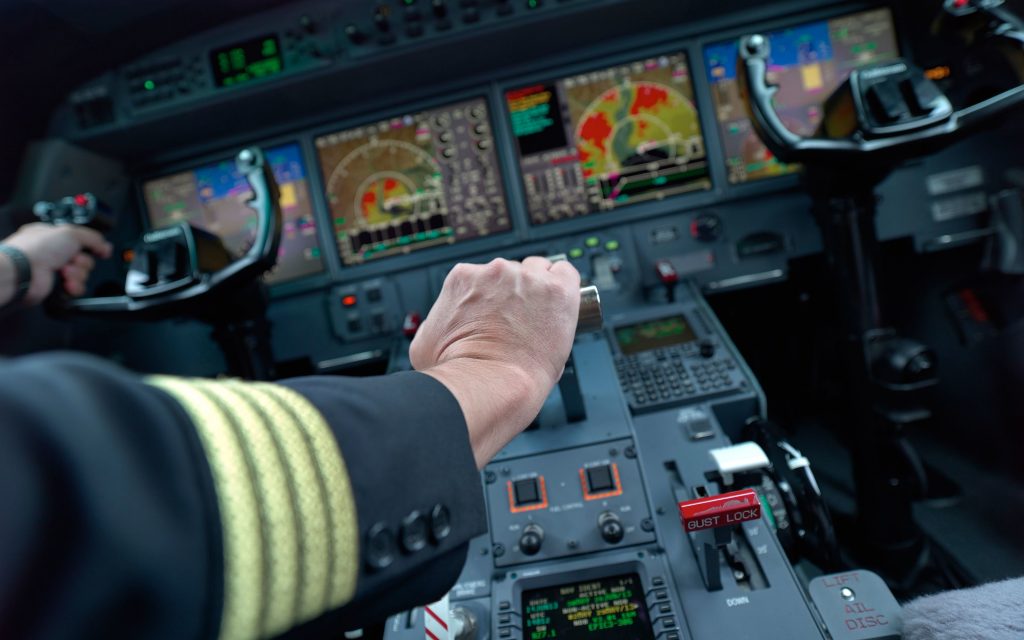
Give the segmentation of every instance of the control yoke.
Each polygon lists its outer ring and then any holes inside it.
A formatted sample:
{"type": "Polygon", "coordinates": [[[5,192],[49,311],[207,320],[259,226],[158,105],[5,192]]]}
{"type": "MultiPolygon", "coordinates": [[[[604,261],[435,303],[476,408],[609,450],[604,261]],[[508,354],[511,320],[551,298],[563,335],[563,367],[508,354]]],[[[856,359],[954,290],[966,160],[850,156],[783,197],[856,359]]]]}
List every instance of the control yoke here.
{"type": "MultiPolygon", "coordinates": [[[[878,245],[875,221],[878,199],[874,189],[903,161],[938,151],[1009,109],[1024,105],[1024,86],[1018,86],[958,111],[937,85],[908,61],[896,59],[859,68],[826,100],[816,136],[806,137],[787,130],[771,102],[779,87],[770,85],[767,76],[771,44],[766,36],[757,33],[740,39],[738,68],[755,128],[768,149],[784,162],[804,163],[804,185],[811,195],[813,212],[820,226],[838,310],[847,395],[842,421],[848,433],[856,488],[858,527],[854,537],[863,555],[897,581],[911,584],[927,556],[927,542],[913,517],[912,503],[927,493],[927,477],[904,435],[905,428],[930,417],[926,390],[937,383],[937,357],[926,345],[901,337],[886,323],[876,276],[878,245]]],[[[944,21],[1017,50],[1024,50],[1024,24],[1004,7],[1002,0],[945,0],[942,11],[944,21]]]]}
{"type": "Polygon", "coordinates": [[[162,317],[202,312],[207,301],[217,294],[242,287],[256,280],[276,263],[283,222],[276,182],[261,150],[254,147],[243,149],[236,158],[237,169],[245,176],[253,195],[248,204],[257,214],[256,236],[252,245],[244,255],[236,260],[217,237],[183,222],[176,225],[147,232],[134,250],[125,284],[125,294],[118,296],[63,300],[57,312],[162,317]]]}
{"type": "MultiPolygon", "coordinates": [[[[937,151],[1007,110],[1024,103],[1024,85],[1015,87],[969,107],[957,111],[931,80],[909,62],[898,60],[877,64],[853,71],[849,79],[828,101],[825,117],[816,137],[804,137],[787,130],[771,102],[779,87],[768,84],[767,73],[770,45],[767,36],[754,34],[742,38],[739,44],[741,87],[746,92],[754,126],[766,146],[782,161],[812,164],[863,163],[886,164],[937,151]]],[[[985,19],[985,36],[1005,40],[1017,47],[1024,47],[1024,23],[1002,6],[1002,0],[946,0],[943,9],[950,20],[985,19]]]]}

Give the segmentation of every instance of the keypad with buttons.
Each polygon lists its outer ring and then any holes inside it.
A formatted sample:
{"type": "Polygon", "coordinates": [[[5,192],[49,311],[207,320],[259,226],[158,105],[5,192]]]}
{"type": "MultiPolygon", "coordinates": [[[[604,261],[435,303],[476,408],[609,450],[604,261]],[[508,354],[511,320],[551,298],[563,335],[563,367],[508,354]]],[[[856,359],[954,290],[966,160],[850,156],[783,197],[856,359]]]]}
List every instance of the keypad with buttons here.
{"type": "Polygon", "coordinates": [[[633,354],[616,356],[615,364],[620,383],[634,414],[644,413],[688,402],[696,398],[725,393],[739,388],[743,383],[743,376],[735,361],[721,350],[712,358],[701,357],[697,343],[692,342],[633,354]]]}

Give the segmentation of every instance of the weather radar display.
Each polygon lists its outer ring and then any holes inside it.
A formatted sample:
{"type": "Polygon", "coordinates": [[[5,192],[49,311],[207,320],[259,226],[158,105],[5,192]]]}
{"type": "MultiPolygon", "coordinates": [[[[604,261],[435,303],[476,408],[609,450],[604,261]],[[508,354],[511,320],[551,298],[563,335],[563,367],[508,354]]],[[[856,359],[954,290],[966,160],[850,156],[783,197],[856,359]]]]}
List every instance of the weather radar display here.
{"type": "Polygon", "coordinates": [[[486,102],[481,98],[440,108],[393,118],[364,126],[321,136],[315,139],[339,252],[346,266],[433,246],[443,245],[509,230],[511,225],[507,210],[486,102]]]}
{"type": "Polygon", "coordinates": [[[535,225],[711,187],[705,149],[685,55],[681,53],[653,58],[508,91],[506,96],[513,132],[516,137],[530,216],[535,225]]]}

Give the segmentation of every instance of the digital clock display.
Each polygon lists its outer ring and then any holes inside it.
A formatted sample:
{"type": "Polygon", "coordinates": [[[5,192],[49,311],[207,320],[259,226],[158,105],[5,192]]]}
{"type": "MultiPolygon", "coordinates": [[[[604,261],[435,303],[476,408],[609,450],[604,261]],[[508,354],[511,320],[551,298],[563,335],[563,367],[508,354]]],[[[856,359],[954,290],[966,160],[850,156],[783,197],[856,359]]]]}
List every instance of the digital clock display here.
{"type": "Polygon", "coordinates": [[[268,35],[212,51],[210,58],[215,84],[219,87],[235,86],[280,73],[284,67],[278,39],[275,35],[268,35]]]}

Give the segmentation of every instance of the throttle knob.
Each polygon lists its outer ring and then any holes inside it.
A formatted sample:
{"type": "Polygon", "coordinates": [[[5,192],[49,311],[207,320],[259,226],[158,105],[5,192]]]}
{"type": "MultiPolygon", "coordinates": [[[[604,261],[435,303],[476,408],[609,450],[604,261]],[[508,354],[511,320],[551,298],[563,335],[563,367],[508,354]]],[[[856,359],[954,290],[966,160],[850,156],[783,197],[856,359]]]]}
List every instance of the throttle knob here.
{"type": "Polygon", "coordinates": [[[534,522],[525,527],[519,541],[520,550],[526,555],[534,555],[540,551],[544,538],[544,532],[542,528],[534,522]]]}

